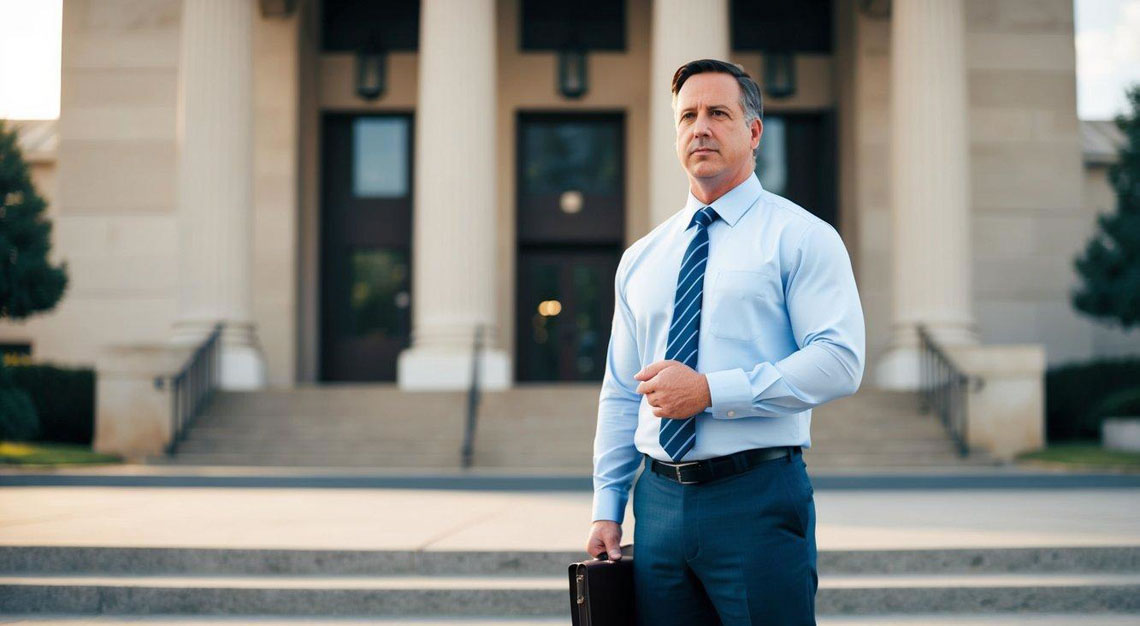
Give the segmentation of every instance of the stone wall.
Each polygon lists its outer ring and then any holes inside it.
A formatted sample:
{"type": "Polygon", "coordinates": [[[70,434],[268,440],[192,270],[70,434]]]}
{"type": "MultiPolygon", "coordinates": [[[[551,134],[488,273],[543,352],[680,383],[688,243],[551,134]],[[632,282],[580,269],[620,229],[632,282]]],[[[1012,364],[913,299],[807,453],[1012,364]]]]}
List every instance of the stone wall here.
{"type": "Polygon", "coordinates": [[[851,180],[841,182],[845,204],[842,208],[855,227],[853,235],[845,238],[851,255],[864,313],[866,332],[867,371],[872,372],[879,356],[886,350],[890,337],[892,285],[891,245],[892,223],[890,200],[889,122],[890,100],[890,20],[871,17],[856,9],[854,0],[841,0],[846,6],[839,13],[838,28],[848,28],[851,32],[841,40],[844,45],[838,50],[841,64],[852,74],[840,95],[841,112],[850,105],[850,112],[841,115],[841,139],[846,127],[851,134],[841,145],[841,178],[846,172],[851,180]]]}
{"type": "MultiPolygon", "coordinates": [[[[1133,338],[1103,328],[1072,310],[1068,296],[1077,279],[1071,262],[1093,230],[1096,212],[1081,198],[1084,187],[1078,130],[1072,3],[1066,0],[965,0],[967,84],[969,102],[973,308],[981,339],[986,344],[1043,343],[1050,364],[1089,358],[1100,353],[1136,352],[1133,338]]],[[[871,366],[887,347],[891,317],[891,236],[889,142],[890,23],[851,9],[846,18],[855,26],[842,66],[852,68],[853,85],[839,96],[854,101],[850,157],[854,180],[848,192],[854,203],[857,237],[852,252],[867,322],[867,347],[871,366]]]]}
{"type": "Polygon", "coordinates": [[[266,18],[255,15],[253,38],[254,98],[253,183],[253,318],[266,361],[268,386],[273,387],[290,387],[297,381],[297,320],[298,278],[297,274],[300,149],[300,106],[299,39],[300,17],[295,14],[286,18],[266,18]]]}
{"type": "Polygon", "coordinates": [[[65,0],[63,8],[61,109],[56,189],[51,212],[54,222],[53,258],[67,260],[71,283],[56,309],[18,324],[0,324],[0,337],[7,341],[31,341],[34,358],[64,364],[93,366],[97,352],[106,344],[153,340],[167,335],[176,311],[177,240],[175,175],[177,164],[176,123],[180,1],[154,0],[147,2],[111,2],[92,0],[65,0]]]}
{"type": "Polygon", "coordinates": [[[1090,325],[1073,311],[1067,295],[1075,280],[1071,256],[1082,247],[1089,221],[1081,208],[1082,169],[1077,118],[1073,8],[1071,1],[971,0],[966,1],[968,86],[970,103],[972,196],[974,241],[973,262],[976,319],[984,343],[1044,342],[1049,363],[1090,356],[1093,348],[1090,325]]]}
{"type": "MultiPolygon", "coordinates": [[[[33,168],[33,173],[52,201],[49,213],[54,223],[52,259],[69,261],[70,284],[57,309],[21,323],[0,323],[0,341],[31,341],[34,359],[64,364],[92,366],[100,349],[111,344],[166,341],[177,314],[178,248],[177,186],[178,148],[177,126],[181,1],[114,2],[99,0],[65,0],[63,8],[61,106],[57,163],[53,169],[33,168]]],[[[295,381],[296,229],[298,146],[297,136],[298,74],[297,19],[254,19],[255,114],[254,167],[254,318],[266,357],[270,385],[289,386],[295,381]]]]}

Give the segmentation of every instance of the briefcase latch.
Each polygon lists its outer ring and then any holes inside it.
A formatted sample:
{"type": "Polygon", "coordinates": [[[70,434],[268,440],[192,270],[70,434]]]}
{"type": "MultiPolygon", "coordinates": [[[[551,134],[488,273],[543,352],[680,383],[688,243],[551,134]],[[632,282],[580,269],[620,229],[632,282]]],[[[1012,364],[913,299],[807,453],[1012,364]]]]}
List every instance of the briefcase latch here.
{"type": "Polygon", "coordinates": [[[576,582],[577,596],[576,600],[578,605],[582,605],[585,601],[584,592],[584,578],[585,578],[583,574],[578,574],[576,577],[576,582]]]}

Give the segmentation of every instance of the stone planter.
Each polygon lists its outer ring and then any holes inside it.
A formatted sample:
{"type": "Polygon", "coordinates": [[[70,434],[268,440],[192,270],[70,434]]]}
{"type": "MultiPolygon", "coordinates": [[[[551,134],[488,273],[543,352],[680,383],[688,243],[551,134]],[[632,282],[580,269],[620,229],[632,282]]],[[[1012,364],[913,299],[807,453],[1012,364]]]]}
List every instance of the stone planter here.
{"type": "Polygon", "coordinates": [[[1104,448],[1109,449],[1136,452],[1140,452],[1140,416],[1119,417],[1105,418],[1102,424],[1102,443],[1104,448]]]}

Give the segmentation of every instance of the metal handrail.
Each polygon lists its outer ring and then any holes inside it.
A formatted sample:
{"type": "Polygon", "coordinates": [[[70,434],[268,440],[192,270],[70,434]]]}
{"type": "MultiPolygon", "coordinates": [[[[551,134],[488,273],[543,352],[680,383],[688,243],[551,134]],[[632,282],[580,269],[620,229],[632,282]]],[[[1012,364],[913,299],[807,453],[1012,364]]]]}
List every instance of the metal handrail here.
{"type": "Polygon", "coordinates": [[[201,409],[210,398],[217,384],[218,377],[220,352],[218,346],[223,324],[219,322],[215,324],[211,332],[199,345],[180,370],[172,375],[159,375],[154,378],[155,389],[162,389],[169,385],[171,390],[172,409],[171,414],[171,439],[165,450],[168,455],[173,454],[177,446],[182,440],[190,423],[196,418],[201,409]]]}
{"type": "Polygon", "coordinates": [[[475,325],[472,358],[472,371],[471,380],[468,391],[465,430],[461,454],[462,468],[470,468],[472,464],[475,432],[477,423],[477,414],[479,399],[479,357],[482,346],[482,325],[475,325]]]}
{"type": "Polygon", "coordinates": [[[935,410],[954,442],[960,456],[964,457],[969,454],[967,434],[967,404],[969,391],[980,389],[984,381],[979,377],[971,377],[960,369],[937,342],[926,327],[920,324],[917,328],[920,341],[920,359],[921,409],[924,414],[935,410]]]}

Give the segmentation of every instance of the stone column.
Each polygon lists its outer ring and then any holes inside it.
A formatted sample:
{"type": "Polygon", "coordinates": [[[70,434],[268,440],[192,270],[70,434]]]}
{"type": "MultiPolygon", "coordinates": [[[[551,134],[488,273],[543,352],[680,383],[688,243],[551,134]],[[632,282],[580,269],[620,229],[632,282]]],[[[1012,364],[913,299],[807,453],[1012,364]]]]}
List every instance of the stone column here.
{"type": "Polygon", "coordinates": [[[253,0],[196,0],[183,2],[181,29],[181,68],[178,135],[181,149],[179,171],[180,269],[177,319],[171,340],[177,344],[198,343],[218,320],[225,324],[221,347],[220,386],[226,389],[262,388],[266,382],[265,360],[258,344],[251,316],[252,217],[252,50],[253,0]]]}
{"type": "Polygon", "coordinates": [[[896,0],[892,6],[891,43],[891,208],[893,216],[893,321],[890,347],[877,368],[877,385],[891,389],[917,389],[919,384],[917,323],[926,324],[936,339],[948,347],[977,343],[971,296],[970,192],[964,52],[964,14],[961,0],[896,0]]]}
{"type": "Polygon", "coordinates": [[[413,266],[413,320],[412,347],[399,355],[398,384],[403,390],[464,389],[470,382],[473,334],[477,324],[485,327],[480,379],[483,388],[506,388],[512,380],[509,358],[498,346],[494,296],[495,288],[496,187],[495,0],[424,0],[421,5],[415,159],[413,266]]]}
{"type": "Polygon", "coordinates": [[[710,58],[728,61],[730,53],[729,18],[729,0],[653,0],[652,19],[651,80],[649,100],[650,116],[649,173],[650,229],[683,207],[688,189],[687,176],[676,155],[676,130],[671,103],[671,84],[674,73],[682,65],[692,60],[710,58]]]}

